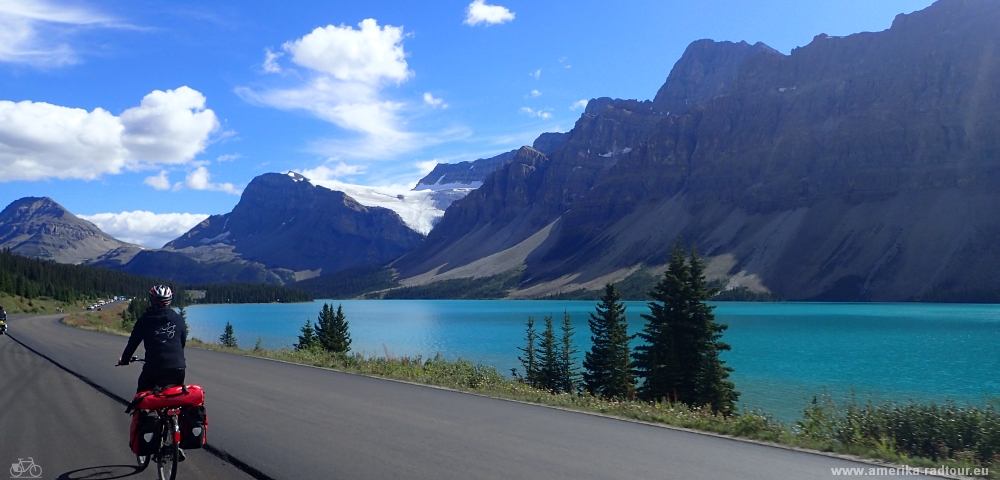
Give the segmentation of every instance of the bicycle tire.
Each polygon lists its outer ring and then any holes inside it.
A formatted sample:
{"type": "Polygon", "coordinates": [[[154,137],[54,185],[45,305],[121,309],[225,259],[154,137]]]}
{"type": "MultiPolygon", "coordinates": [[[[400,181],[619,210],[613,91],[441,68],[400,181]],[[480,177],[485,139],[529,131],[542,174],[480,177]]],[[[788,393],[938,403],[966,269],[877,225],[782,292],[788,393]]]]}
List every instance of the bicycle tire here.
{"type": "Polygon", "coordinates": [[[173,433],[178,420],[175,416],[171,416],[165,421],[161,430],[161,443],[160,452],[157,459],[158,473],[159,480],[175,480],[177,472],[178,460],[178,453],[179,445],[173,441],[173,433]]]}

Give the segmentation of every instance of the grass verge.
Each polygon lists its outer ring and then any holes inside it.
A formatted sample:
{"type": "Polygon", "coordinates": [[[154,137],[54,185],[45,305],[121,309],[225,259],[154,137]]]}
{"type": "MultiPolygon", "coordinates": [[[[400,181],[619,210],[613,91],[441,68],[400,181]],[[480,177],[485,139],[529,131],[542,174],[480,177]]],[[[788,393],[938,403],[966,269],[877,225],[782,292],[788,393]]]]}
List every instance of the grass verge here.
{"type": "Polygon", "coordinates": [[[65,310],[77,309],[81,306],[77,304],[69,304],[46,297],[33,298],[33,299],[17,296],[12,296],[5,292],[0,292],[0,306],[9,314],[46,314],[61,313],[60,309],[65,310]]]}
{"type": "MultiPolygon", "coordinates": [[[[587,395],[550,393],[507,378],[491,367],[463,360],[449,361],[437,356],[429,358],[386,355],[338,354],[315,350],[300,351],[284,348],[279,350],[230,348],[192,338],[187,343],[193,347],[333,369],[353,373],[437,386],[493,397],[563,408],[765,442],[777,445],[846,455],[920,468],[989,469],[984,478],[1000,479],[1000,399],[990,401],[986,407],[960,407],[953,404],[859,404],[853,400],[838,404],[827,395],[818,396],[803,411],[803,419],[793,424],[782,423],[762,411],[747,411],[726,417],[714,414],[709,410],[668,402],[648,402],[628,399],[610,400],[587,395]]],[[[122,329],[120,312],[123,306],[108,311],[75,313],[65,317],[64,324],[126,336],[130,333],[122,329]]]]}

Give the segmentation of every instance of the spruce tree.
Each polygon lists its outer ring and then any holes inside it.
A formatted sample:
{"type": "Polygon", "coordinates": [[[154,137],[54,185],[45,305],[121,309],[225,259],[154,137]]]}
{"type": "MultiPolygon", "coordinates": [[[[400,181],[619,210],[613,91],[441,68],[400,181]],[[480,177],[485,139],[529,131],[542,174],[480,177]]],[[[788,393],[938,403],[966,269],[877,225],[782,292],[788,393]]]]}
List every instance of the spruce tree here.
{"type": "Polygon", "coordinates": [[[525,371],[524,380],[527,385],[536,386],[538,378],[538,365],[536,341],[537,341],[537,334],[534,327],[534,317],[528,316],[526,328],[525,347],[517,347],[524,355],[524,357],[517,357],[525,371]]]}
{"type": "Polygon", "coordinates": [[[538,387],[554,392],[558,391],[560,383],[560,364],[558,348],[558,344],[554,328],[553,316],[544,316],[545,329],[542,334],[539,349],[538,387]]]}
{"type": "Polygon", "coordinates": [[[220,343],[223,347],[238,348],[237,341],[235,337],[233,327],[229,321],[225,326],[224,333],[220,337],[220,343]]]}
{"type": "Polygon", "coordinates": [[[345,353],[349,350],[351,341],[348,330],[348,324],[342,310],[342,304],[335,312],[328,304],[324,304],[315,327],[315,333],[319,346],[324,350],[336,353],[345,353]]]}
{"type": "Polygon", "coordinates": [[[301,335],[298,336],[298,341],[294,346],[295,350],[299,351],[304,350],[312,350],[318,346],[317,340],[315,335],[315,331],[309,318],[307,318],[303,327],[301,327],[301,335]]]}
{"type": "Polygon", "coordinates": [[[574,356],[577,352],[573,346],[573,330],[570,314],[565,309],[561,329],[562,334],[560,342],[559,365],[558,390],[562,392],[571,393],[576,389],[578,374],[575,365],[575,360],[574,356]]]}
{"type": "Polygon", "coordinates": [[[185,332],[190,333],[188,326],[188,324],[186,314],[186,309],[183,305],[179,309],[179,315],[181,316],[183,323],[185,332]]]}
{"type": "Polygon", "coordinates": [[[605,287],[605,291],[596,309],[596,315],[592,312],[588,321],[592,334],[591,338],[593,345],[590,351],[585,353],[583,378],[585,389],[593,394],[608,398],[629,398],[635,393],[635,381],[632,371],[629,343],[632,338],[627,331],[627,318],[625,314],[625,307],[615,286],[609,283],[605,287]]]}
{"type": "Polygon", "coordinates": [[[705,263],[694,250],[690,258],[690,283],[691,287],[690,308],[692,322],[698,347],[700,364],[696,373],[693,405],[710,405],[713,411],[729,415],[735,411],[736,403],[740,393],[735,390],[735,385],[728,378],[733,369],[718,357],[721,352],[731,350],[731,346],[720,340],[728,325],[715,323],[714,307],[704,303],[717,293],[717,289],[708,286],[704,275],[705,263]]]}
{"type": "Polygon", "coordinates": [[[637,347],[633,355],[636,375],[645,381],[638,391],[640,397],[649,400],[671,400],[698,407],[709,405],[713,411],[728,414],[733,413],[739,393],[735,391],[733,382],[727,380],[732,368],[726,367],[719,357],[719,352],[729,350],[730,346],[719,340],[727,326],[714,323],[713,307],[704,303],[714,295],[704,279],[704,263],[694,251],[689,260],[679,241],[671,249],[669,265],[664,277],[649,293],[653,300],[649,305],[651,314],[642,316],[648,321],[639,335],[646,343],[637,347]]]}
{"type": "Polygon", "coordinates": [[[648,294],[653,300],[647,304],[651,313],[641,315],[647,322],[637,336],[645,342],[636,347],[633,354],[634,375],[644,381],[637,391],[639,398],[649,400],[662,400],[681,401],[689,397],[684,390],[685,383],[683,377],[685,370],[682,364],[682,351],[686,342],[682,325],[685,314],[689,274],[683,248],[677,242],[671,249],[669,264],[663,278],[648,294]]]}
{"type": "Polygon", "coordinates": [[[334,334],[333,341],[330,345],[330,350],[337,353],[347,353],[350,349],[351,340],[348,328],[348,323],[342,309],[342,303],[338,307],[332,323],[334,334]]]}

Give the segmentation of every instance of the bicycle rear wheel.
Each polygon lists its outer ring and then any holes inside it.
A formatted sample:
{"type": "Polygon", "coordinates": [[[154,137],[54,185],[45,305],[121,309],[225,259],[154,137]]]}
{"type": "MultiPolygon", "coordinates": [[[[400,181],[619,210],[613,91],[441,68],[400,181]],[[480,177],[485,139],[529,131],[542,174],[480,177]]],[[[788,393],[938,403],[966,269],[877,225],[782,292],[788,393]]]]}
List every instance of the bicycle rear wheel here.
{"type": "Polygon", "coordinates": [[[158,476],[160,480],[175,480],[177,472],[179,449],[178,443],[174,441],[174,431],[178,427],[177,422],[178,420],[176,416],[171,416],[163,423],[160,452],[157,458],[158,476]]]}

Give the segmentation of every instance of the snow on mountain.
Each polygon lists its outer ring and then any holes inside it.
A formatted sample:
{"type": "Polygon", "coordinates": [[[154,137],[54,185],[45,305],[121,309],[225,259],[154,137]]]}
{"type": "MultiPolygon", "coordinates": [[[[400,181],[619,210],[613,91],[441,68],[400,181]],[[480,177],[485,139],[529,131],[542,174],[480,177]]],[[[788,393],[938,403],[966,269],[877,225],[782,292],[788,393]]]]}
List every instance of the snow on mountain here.
{"type": "MultiPolygon", "coordinates": [[[[444,210],[453,202],[464,197],[480,185],[461,184],[461,188],[441,188],[450,186],[438,186],[433,189],[413,191],[410,186],[402,185],[378,186],[369,186],[349,184],[334,180],[317,180],[307,179],[314,185],[345,193],[362,205],[387,208],[397,213],[406,225],[423,235],[427,235],[440,218],[444,215],[444,210]]],[[[288,174],[297,180],[306,178],[293,171],[288,174]]]]}

